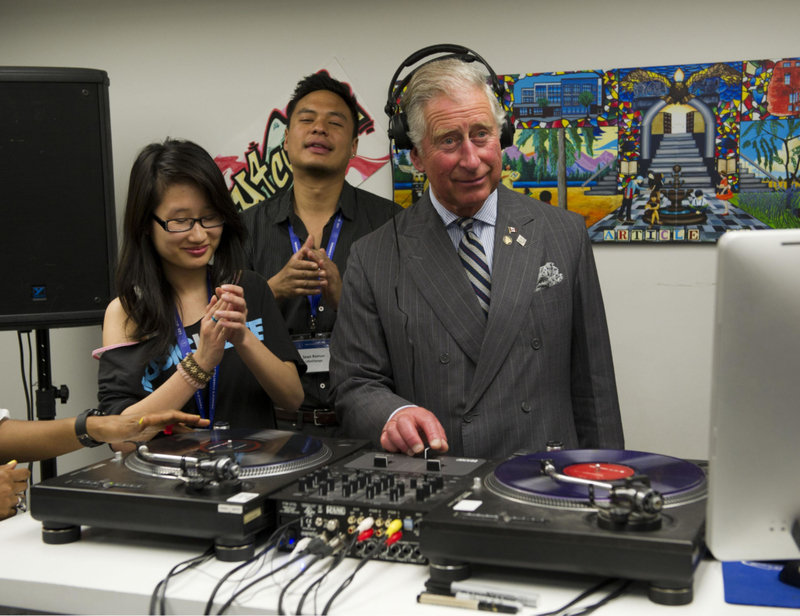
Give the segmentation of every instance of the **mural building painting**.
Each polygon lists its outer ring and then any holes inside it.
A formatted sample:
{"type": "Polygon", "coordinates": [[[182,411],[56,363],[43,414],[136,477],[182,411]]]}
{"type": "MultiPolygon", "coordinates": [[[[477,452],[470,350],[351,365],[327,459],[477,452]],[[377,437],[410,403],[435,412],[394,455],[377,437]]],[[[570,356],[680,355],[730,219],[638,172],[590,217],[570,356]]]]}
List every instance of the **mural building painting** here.
{"type": "MultiPolygon", "coordinates": [[[[503,152],[503,184],[520,193],[582,214],[593,242],[714,242],[725,232],[800,226],[800,58],[551,73],[508,74],[499,76],[506,86],[505,107],[512,115],[517,129],[514,144],[503,152]]],[[[426,177],[414,169],[407,151],[392,151],[395,202],[407,207],[417,201],[426,187],[426,177]]]]}

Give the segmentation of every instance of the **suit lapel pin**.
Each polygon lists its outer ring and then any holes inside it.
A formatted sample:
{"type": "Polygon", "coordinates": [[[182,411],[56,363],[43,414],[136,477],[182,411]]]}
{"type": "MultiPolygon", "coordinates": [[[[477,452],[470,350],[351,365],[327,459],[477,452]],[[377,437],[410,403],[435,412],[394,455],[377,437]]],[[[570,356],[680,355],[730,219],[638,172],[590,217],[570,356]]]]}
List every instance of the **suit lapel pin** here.
{"type": "Polygon", "coordinates": [[[509,226],[508,229],[509,234],[512,234],[517,232],[516,228],[512,226],[509,226]]]}
{"type": "Polygon", "coordinates": [[[518,234],[516,242],[520,244],[520,245],[524,247],[526,245],[527,241],[523,236],[519,235],[518,234]]]}
{"type": "Polygon", "coordinates": [[[513,244],[512,243],[512,239],[509,235],[505,235],[502,240],[504,244],[509,245],[513,244]]]}

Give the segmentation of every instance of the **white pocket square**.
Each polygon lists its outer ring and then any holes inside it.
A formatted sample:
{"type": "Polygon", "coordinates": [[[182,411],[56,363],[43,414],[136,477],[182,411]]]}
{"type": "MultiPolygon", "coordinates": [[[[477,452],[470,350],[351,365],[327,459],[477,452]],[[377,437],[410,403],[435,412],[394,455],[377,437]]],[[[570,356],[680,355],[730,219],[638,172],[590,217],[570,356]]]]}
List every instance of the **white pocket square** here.
{"type": "Polygon", "coordinates": [[[563,274],[561,274],[556,266],[551,261],[540,267],[535,293],[545,288],[552,287],[559,283],[563,280],[563,274]]]}

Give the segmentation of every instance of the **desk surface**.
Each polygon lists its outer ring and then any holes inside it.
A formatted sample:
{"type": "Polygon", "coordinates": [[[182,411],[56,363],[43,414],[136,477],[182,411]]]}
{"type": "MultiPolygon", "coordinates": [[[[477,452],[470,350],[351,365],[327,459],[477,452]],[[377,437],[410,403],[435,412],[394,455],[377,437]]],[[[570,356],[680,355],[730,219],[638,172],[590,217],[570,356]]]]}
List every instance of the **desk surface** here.
{"type": "MultiPolygon", "coordinates": [[[[25,514],[0,523],[0,605],[61,613],[114,614],[148,614],[151,592],[161,579],[179,562],[201,554],[208,546],[208,542],[151,534],[115,531],[84,527],[81,541],[65,545],[47,545],[41,542],[41,524],[25,514]]],[[[370,562],[358,575],[351,586],[338,597],[332,608],[334,614],[454,616],[460,613],[452,608],[416,604],[416,598],[427,579],[427,566],[370,562]]],[[[695,577],[695,599],[689,606],[669,607],[653,604],[647,599],[644,585],[636,584],[623,596],[596,612],[622,616],[659,615],[686,616],[690,615],[773,616],[796,614],[795,610],[738,606],[724,604],[721,563],[710,560],[701,562],[695,577]]],[[[208,597],[219,579],[235,565],[212,560],[170,581],[167,596],[167,611],[172,614],[202,614],[208,597]]],[[[520,614],[527,616],[559,608],[596,582],[597,578],[586,576],[551,575],[524,570],[521,575],[532,590],[540,593],[540,605],[537,609],[527,608],[520,614]]],[[[231,614],[277,613],[279,585],[287,580],[278,574],[273,582],[268,580],[227,611],[231,614]]],[[[357,561],[349,558],[330,577],[319,594],[319,610],[343,580],[352,572],[357,561]]],[[[287,594],[284,607],[292,614],[306,583],[298,583],[299,591],[287,594]]],[[[220,599],[226,600],[234,585],[229,583],[221,590],[220,599]]],[[[304,613],[313,613],[313,603],[306,601],[304,613]]],[[[261,570],[263,574],[274,564],[268,561],[261,570]]],[[[280,553],[274,563],[279,563],[287,557],[280,553]]]]}

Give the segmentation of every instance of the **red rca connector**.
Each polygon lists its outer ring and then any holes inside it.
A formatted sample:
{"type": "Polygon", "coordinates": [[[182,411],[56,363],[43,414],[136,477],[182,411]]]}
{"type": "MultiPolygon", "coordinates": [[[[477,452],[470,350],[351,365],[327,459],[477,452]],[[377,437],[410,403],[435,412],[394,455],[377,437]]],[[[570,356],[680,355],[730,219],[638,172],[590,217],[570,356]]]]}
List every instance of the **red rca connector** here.
{"type": "Polygon", "coordinates": [[[387,547],[392,545],[398,541],[402,538],[402,533],[403,532],[399,531],[390,536],[386,539],[385,544],[387,547]]]}
{"type": "Polygon", "coordinates": [[[370,538],[374,535],[374,529],[370,528],[358,534],[358,537],[357,541],[360,542],[364,541],[370,538]]]}

